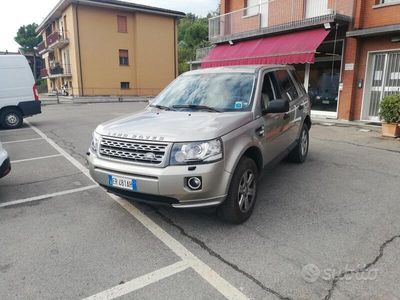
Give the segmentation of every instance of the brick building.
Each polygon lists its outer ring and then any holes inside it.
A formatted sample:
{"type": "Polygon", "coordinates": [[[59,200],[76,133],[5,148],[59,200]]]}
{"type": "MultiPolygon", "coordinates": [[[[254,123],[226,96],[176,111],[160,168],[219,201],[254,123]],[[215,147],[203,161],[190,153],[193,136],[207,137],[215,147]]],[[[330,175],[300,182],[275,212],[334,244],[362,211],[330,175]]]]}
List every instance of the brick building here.
{"type": "Polygon", "coordinates": [[[400,27],[400,0],[276,0],[272,1],[258,0],[221,0],[221,15],[210,19],[209,24],[210,40],[215,46],[203,61],[202,67],[245,64],[268,63],[291,64],[295,66],[311,97],[314,115],[351,120],[362,120],[377,121],[377,105],[383,96],[389,93],[400,92],[400,27]]]}

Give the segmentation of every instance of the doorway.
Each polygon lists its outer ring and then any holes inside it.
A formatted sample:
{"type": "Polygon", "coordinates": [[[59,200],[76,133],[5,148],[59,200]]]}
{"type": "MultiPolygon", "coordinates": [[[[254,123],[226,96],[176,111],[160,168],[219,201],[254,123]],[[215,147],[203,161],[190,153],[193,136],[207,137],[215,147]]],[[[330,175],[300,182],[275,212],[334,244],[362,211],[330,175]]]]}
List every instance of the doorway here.
{"type": "Polygon", "coordinates": [[[306,18],[312,18],[320,16],[326,15],[328,11],[328,0],[307,0],[306,7],[306,18]]]}
{"type": "Polygon", "coordinates": [[[362,120],[379,121],[379,105],[381,100],[386,96],[400,93],[400,51],[398,52],[375,53],[370,54],[367,75],[367,79],[363,105],[362,114],[362,120]]]}

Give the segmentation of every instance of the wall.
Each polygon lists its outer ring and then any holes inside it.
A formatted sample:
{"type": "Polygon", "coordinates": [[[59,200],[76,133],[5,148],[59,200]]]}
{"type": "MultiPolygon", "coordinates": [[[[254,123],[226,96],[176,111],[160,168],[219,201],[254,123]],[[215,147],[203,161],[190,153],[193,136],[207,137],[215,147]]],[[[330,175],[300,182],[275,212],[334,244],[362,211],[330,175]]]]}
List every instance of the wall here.
{"type": "Polygon", "coordinates": [[[79,27],[83,88],[85,96],[98,95],[152,95],[156,94],[175,78],[175,57],[174,18],[140,13],[136,13],[84,6],[78,6],[77,11],[79,27]],[[127,16],[128,33],[117,33],[117,15],[127,16]],[[129,50],[129,66],[119,66],[119,49],[129,50]],[[130,82],[130,90],[120,90],[120,82],[130,82]]]}
{"type": "Polygon", "coordinates": [[[380,7],[373,8],[378,1],[376,0],[359,0],[361,4],[360,19],[355,27],[356,28],[364,28],[384,26],[384,25],[399,24],[400,20],[400,5],[378,6],[380,7]]]}

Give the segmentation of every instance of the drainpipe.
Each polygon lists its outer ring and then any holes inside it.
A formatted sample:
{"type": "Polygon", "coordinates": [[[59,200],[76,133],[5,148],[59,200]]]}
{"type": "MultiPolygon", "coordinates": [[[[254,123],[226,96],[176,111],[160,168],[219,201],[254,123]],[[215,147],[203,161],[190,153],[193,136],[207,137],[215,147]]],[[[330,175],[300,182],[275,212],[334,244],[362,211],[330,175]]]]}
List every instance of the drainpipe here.
{"type": "Polygon", "coordinates": [[[81,92],[81,96],[85,96],[84,95],[83,79],[82,70],[81,56],[80,37],[79,22],[78,9],[79,5],[79,1],[77,1],[76,4],[76,16],[77,34],[78,52],[79,61],[80,79],[81,92]]]}

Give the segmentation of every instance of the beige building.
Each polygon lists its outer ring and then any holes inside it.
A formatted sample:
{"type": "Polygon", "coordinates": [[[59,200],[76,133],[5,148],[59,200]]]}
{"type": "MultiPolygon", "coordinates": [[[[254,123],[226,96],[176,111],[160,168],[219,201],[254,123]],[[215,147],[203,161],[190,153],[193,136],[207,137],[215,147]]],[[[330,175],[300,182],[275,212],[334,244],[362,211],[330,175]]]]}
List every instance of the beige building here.
{"type": "Polygon", "coordinates": [[[61,87],[65,86],[69,94],[74,96],[129,95],[154,95],[158,93],[177,76],[177,19],[184,16],[184,13],[126,2],[111,0],[61,0],[37,29],[38,34],[42,34],[43,42],[38,45],[38,50],[43,59],[44,67],[41,72],[41,76],[48,79],[48,91],[61,91],[61,87]]]}

